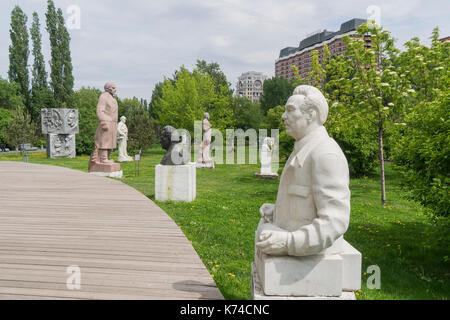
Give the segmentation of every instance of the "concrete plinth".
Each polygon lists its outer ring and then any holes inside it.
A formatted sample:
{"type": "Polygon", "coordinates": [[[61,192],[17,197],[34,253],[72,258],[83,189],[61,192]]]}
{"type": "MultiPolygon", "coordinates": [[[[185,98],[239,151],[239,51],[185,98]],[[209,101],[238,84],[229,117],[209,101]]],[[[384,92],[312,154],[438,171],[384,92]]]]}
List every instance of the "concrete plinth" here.
{"type": "Polygon", "coordinates": [[[361,254],[347,242],[342,239],[342,245],[339,253],[330,254],[326,253],[301,257],[287,256],[273,256],[264,254],[257,248],[255,252],[254,272],[260,286],[263,294],[267,296],[313,297],[321,296],[338,298],[342,296],[343,291],[355,291],[360,289],[361,283],[361,254]]]}
{"type": "Polygon", "coordinates": [[[123,176],[123,172],[121,169],[120,171],[108,172],[90,172],[90,174],[92,174],[105,177],[120,178],[124,177],[123,176]]]}
{"type": "Polygon", "coordinates": [[[192,202],[196,197],[196,163],[190,163],[186,165],[157,165],[155,169],[155,200],[164,201],[170,200],[192,202]]]}
{"type": "Polygon", "coordinates": [[[92,160],[89,164],[89,173],[110,173],[120,171],[120,164],[118,163],[102,163],[92,162],[92,160]]]}
{"type": "Polygon", "coordinates": [[[207,162],[199,162],[195,163],[196,168],[207,168],[214,169],[214,161],[209,161],[207,162]]]}
{"type": "Polygon", "coordinates": [[[263,179],[274,179],[278,178],[278,174],[274,173],[264,173],[258,172],[254,174],[257,177],[263,179]]]}

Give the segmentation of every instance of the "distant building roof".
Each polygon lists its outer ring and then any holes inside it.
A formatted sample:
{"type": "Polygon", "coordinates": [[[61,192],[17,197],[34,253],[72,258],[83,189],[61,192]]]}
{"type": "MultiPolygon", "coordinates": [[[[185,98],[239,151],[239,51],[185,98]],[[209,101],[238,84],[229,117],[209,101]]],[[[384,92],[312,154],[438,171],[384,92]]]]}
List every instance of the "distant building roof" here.
{"type": "Polygon", "coordinates": [[[368,21],[364,19],[355,18],[341,24],[340,30],[335,32],[326,30],[319,32],[309,36],[301,41],[298,47],[289,47],[283,48],[280,52],[280,58],[287,56],[298,51],[300,51],[306,48],[325,41],[330,39],[338,35],[345,34],[351,31],[356,30],[356,28],[362,24],[368,21]]]}

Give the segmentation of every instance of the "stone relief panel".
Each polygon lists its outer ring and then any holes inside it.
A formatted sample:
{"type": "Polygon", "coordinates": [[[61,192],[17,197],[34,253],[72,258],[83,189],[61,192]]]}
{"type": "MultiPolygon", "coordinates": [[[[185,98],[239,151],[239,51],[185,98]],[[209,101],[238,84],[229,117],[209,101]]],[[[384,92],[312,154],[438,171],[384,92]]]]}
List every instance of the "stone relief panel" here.
{"type": "Polygon", "coordinates": [[[42,134],[74,134],[79,132],[78,119],[78,110],[74,109],[54,109],[56,108],[47,109],[43,108],[45,109],[41,109],[41,114],[42,134]]]}

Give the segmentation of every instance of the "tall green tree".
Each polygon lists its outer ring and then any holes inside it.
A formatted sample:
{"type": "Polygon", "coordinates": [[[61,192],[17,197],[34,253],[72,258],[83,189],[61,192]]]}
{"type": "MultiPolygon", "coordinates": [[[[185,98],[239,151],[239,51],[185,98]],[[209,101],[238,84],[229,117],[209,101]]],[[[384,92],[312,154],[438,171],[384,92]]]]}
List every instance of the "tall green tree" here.
{"type": "Polygon", "coordinates": [[[47,79],[47,74],[45,67],[44,57],[42,53],[42,44],[39,18],[37,13],[33,11],[33,18],[32,27],[30,28],[30,32],[33,46],[32,49],[33,59],[31,89],[31,105],[30,110],[32,118],[35,119],[39,114],[40,109],[44,107],[53,107],[51,92],[49,89],[47,79]]]}
{"type": "Polygon", "coordinates": [[[62,77],[64,93],[64,102],[68,102],[70,97],[73,92],[74,80],[73,73],[73,69],[70,48],[70,35],[65,25],[65,23],[62,10],[60,8],[57,10],[58,26],[58,37],[59,43],[61,50],[62,72],[62,77]]]}
{"type": "MultiPolygon", "coordinates": [[[[356,117],[362,118],[377,134],[380,171],[381,203],[386,205],[385,176],[384,164],[385,156],[384,136],[386,132],[398,116],[404,112],[404,94],[408,85],[400,76],[393,62],[397,59],[398,51],[394,45],[394,41],[389,32],[379,27],[369,27],[366,23],[358,27],[356,36],[351,38],[347,35],[344,40],[347,44],[346,55],[347,59],[342,62],[350,63],[356,73],[352,79],[339,78],[339,85],[345,87],[353,102],[346,107],[356,117]],[[370,33],[371,47],[367,48],[363,37],[370,33]]],[[[332,105],[340,102],[333,100],[332,105]]]]}
{"type": "Polygon", "coordinates": [[[24,98],[20,92],[20,85],[15,82],[8,82],[7,80],[0,77],[0,108],[12,110],[16,109],[19,106],[24,106],[24,98]]]}
{"type": "Polygon", "coordinates": [[[225,87],[226,89],[227,87],[230,92],[230,94],[232,94],[232,90],[230,88],[230,84],[227,79],[225,75],[220,68],[219,64],[215,62],[208,63],[204,60],[197,60],[196,66],[195,69],[202,73],[209,74],[213,82],[215,87],[216,93],[220,93],[222,89],[220,88],[225,87]]]}
{"type": "Polygon", "coordinates": [[[50,75],[50,85],[53,92],[54,98],[59,105],[66,105],[69,103],[73,90],[73,86],[74,82],[70,50],[70,36],[64,24],[63,14],[61,9],[57,10],[52,0],[48,0],[48,3],[46,15],[46,26],[49,34],[51,53],[51,57],[50,64],[51,68],[50,75]]]}
{"type": "Polygon", "coordinates": [[[26,24],[27,24],[27,17],[19,6],[15,6],[11,13],[11,25],[10,32],[11,44],[9,47],[9,67],[8,74],[10,82],[16,82],[20,87],[20,92],[24,99],[25,105],[29,108],[29,76],[28,71],[29,43],[29,36],[26,24]]]}
{"type": "Polygon", "coordinates": [[[267,111],[272,108],[279,105],[285,105],[288,98],[292,93],[295,87],[290,81],[284,78],[280,77],[271,77],[273,78],[266,79],[263,84],[263,93],[260,100],[262,111],[263,109],[264,114],[267,114],[267,111]]]}

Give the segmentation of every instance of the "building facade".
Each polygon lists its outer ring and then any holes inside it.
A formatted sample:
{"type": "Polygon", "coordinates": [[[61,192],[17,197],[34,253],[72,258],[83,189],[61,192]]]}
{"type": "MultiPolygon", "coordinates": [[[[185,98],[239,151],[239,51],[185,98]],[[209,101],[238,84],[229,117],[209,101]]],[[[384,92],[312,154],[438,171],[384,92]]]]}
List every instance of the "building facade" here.
{"type": "MultiPolygon", "coordinates": [[[[300,77],[305,78],[311,70],[312,60],[312,51],[317,49],[320,64],[323,60],[323,48],[326,43],[328,47],[331,55],[343,55],[346,49],[346,45],[343,41],[343,37],[346,35],[353,36],[356,32],[356,28],[362,24],[367,22],[367,20],[355,18],[341,24],[340,30],[335,32],[326,30],[317,31],[311,34],[301,41],[298,47],[289,47],[283,48],[280,52],[279,58],[275,62],[275,76],[282,77],[289,80],[295,77],[294,71],[292,70],[291,66],[295,66],[299,69],[300,77]]],[[[365,36],[366,47],[371,47],[370,36],[365,36]]]]}
{"type": "Polygon", "coordinates": [[[267,77],[261,72],[250,71],[245,73],[244,73],[238,78],[236,94],[237,96],[249,98],[252,102],[259,102],[261,96],[263,92],[263,82],[267,77]]]}

